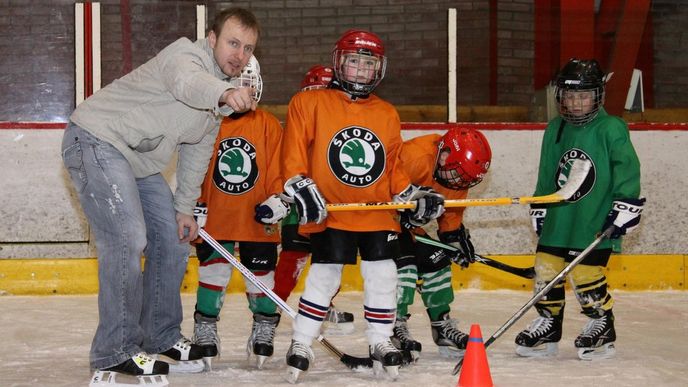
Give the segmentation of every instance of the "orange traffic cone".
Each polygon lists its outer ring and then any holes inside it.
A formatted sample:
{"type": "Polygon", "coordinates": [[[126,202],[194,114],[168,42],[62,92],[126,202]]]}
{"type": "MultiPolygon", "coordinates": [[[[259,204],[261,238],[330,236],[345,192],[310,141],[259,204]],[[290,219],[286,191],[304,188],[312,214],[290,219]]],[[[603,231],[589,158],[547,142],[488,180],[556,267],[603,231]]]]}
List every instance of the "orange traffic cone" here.
{"type": "Polygon", "coordinates": [[[492,379],[490,374],[488,362],[480,328],[478,324],[473,324],[470,330],[470,334],[457,387],[493,387],[492,379]]]}

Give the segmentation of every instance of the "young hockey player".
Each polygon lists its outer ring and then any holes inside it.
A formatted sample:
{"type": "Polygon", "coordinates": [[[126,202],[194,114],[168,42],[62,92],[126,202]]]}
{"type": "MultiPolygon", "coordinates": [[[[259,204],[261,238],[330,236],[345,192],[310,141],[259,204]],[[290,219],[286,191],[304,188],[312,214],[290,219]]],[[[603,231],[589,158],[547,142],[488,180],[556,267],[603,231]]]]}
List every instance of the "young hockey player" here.
{"type": "MultiPolygon", "coordinates": [[[[466,267],[474,261],[474,250],[469,233],[462,223],[464,208],[448,208],[437,220],[439,240],[459,248],[459,254],[450,254],[445,250],[414,241],[412,234],[423,234],[424,230],[404,223],[402,218],[402,232],[400,239],[403,254],[396,260],[398,273],[397,314],[392,341],[397,348],[409,351],[414,360],[418,359],[422,345],[411,336],[408,326],[408,308],[413,302],[418,278],[422,280],[420,289],[421,297],[431,322],[432,337],[442,355],[449,357],[459,357],[466,347],[468,335],[456,328],[456,321],[449,317],[450,305],[455,298],[451,282],[451,261],[466,267]]],[[[469,188],[480,183],[487,172],[491,161],[491,150],[487,139],[477,130],[452,128],[442,136],[434,134],[417,137],[404,142],[401,153],[404,168],[413,184],[430,186],[447,199],[465,199],[469,188]]]]}
{"type": "MultiPolygon", "coordinates": [[[[275,272],[275,292],[283,301],[288,299],[306,265],[311,251],[309,239],[298,233],[298,216],[295,204],[291,204],[290,214],[281,222],[281,241],[282,247],[275,272]]],[[[324,323],[325,332],[329,334],[349,334],[354,332],[354,317],[352,313],[337,310],[334,305],[330,305],[324,323]]],[[[327,88],[334,77],[333,71],[331,67],[320,65],[314,65],[306,73],[300,85],[302,91],[327,88]]]]}
{"type": "Polygon", "coordinates": [[[389,210],[334,212],[327,214],[325,203],[408,201],[417,201],[417,206],[408,212],[410,221],[423,225],[443,212],[443,197],[429,188],[413,186],[402,168],[399,154],[402,145],[399,116],[394,107],[372,93],[384,77],[386,62],[382,40],[373,33],[360,30],[348,30],[337,42],[333,51],[333,67],[335,75],[331,88],[298,93],[290,100],[282,149],[285,191],[296,203],[301,225],[299,232],[309,235],[312,249],[311,265],[295,322],[291,345],[287,353],[288,381],[296,382],[301,372],[307,370],[314,357],[310,344],[319,333],[333,297],[340,285],[343,264],[355,264],[359,252],[361,256],[361,272],[364,282],[364,314],[366,321],[370,355],[377,370],[384,368],[393,379],[397,377],[402,355],[392,344],[390,339],[395,318],[396,294],[396,270],[394,259],[399,255],[398,234],[400,230],[397,211],[389,210]]]}
{"type": "MultiPolygon", "coordinates": [[[[281,192],[281,176],[279,172],[279,153],[282,131],[279,121],[269,113],[259,109],[243,114],[235,114],[223,120],[203,186],[196,213],[199,224],[232,253],[238,243],[241,249],[240,258],[242,263],[268,286],[273,287],[279,235],[277,223],[287,214],[288,207],[277,194],[281,192]]],[[[209,367],[212,358],[218,355],[220,342],[217,332],[217,323],[232,272],[232,266],[204,240],[195,246],[199,260],[199,281],[194,318],[195,322],[193,341],[202,347],[209,367]]],[[[247,355],[255,354],[258,368],[262,368],[264,361],[273,354],[273,337],[281,316],[276,312],[276,305],[251,282],[245,279],[246,293],[249,308],[253,315],[253,328],[247,346],[247,355]]],[[[240,77],[230,80],[239,87],[252,87],[257,91],[254,97],[257,103],[263,88],[258,61],[253,56],[249,63],[242,71],[240,77]]]]}
{"type": "Polygon", "coordinates": [[[256,109],[249,89],[235,89],[225,80],[238,74],[249,59],[258,39],[259,25],[254,15],[247,10],[233,8],[218,12],[207,38],[193,42],[183,37],[166,47],[150,60],[126,75],[109,84],[79,105],[71,116],[63,137],[62,156],[75,188],[98,250],[98,327],[91,345],[89,366],[96,370],[91,385],[115,383],[118,374],[134,375],[143,383],[152,376],[177,371],[203,371],[200,348],[181,335],[181,324],[183,315],[180,288],[187,265],[191,239],[196,239],[198,227],[193,217],[193,211],[222,115],[256,109]],[[175,155],[179,155],[176,173],[176,190],[174,195],[161,173],[175,155]],[[145,255],[145,265],[141,265],[141,257],[145,255]]]}
{"type": "MultiPolygon", "coordinates": [[[[606,278],[603,271],[613,250],[620,251],[621,237],[638,225],[645,199],[640,197],[640,164],[632,144],[627,126],[620,118],[608,115],[603,108],[606,77],[596,60],[571,59],[556,76],[556,99],[561,114],[547,125],[543,138],[537,184],[534,195],[541,195],[555,191],[566,181],[568,169],[576,158],[592,161],[590,173],[577,193],[567,202],[544,206],[532,206],[530,211],[534,229],[539,238],[535,259],[535,292],[543,288],[601,232],[613,224],[615,228],[613,234],[571,271],[569,279],[583,313],[590,319],[574,342],[580,358],[586,360],[611,357],[615,352],[614,344],[616,337],[612,310],[613,300],[608,292],[606,278]]],[[[562,333],[562,325],[565,302],[564,283],[559,283],[535,306],[539,315],[526,330],[519,333],[515,339],[517,354],[528,357],[555,355],[562,333]]]]}

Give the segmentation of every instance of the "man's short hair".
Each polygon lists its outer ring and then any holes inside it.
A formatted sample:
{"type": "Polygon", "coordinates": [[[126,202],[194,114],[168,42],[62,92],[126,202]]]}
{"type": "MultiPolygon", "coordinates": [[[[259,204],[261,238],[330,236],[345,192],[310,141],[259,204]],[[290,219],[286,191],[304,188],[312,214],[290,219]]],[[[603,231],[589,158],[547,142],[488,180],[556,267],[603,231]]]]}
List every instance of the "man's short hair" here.
{"type": "Polygon", "coordinates": [[[216,34],[214,35],[219,36],[226,21],[231,18],[236,18],[242,26],[252,29],[257,33],[258,37],[260,37],[260,27],[258,21],[253,13],[246,9],[234,7],[223,10],[216,15],[211,29],[216,34]]]}

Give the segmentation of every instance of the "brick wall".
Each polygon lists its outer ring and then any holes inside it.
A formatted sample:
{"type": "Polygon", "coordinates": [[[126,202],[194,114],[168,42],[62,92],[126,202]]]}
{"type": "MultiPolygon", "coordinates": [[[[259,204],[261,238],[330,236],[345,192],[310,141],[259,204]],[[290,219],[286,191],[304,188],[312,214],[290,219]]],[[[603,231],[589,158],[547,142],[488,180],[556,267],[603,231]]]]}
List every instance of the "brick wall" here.
{"type": "Polygon", "coordinates": [[[652,5],[654,36],[654,49],[655,53],[654,64],[654,98],[656,107],[686,107],[688,103],[688,94],[686,90],[688,86],[688,25],[686,21],[688,17],[688,1],[662,0],[653,0],[652,5]]]}
{"type": "MultiPolygon", "coordinates": [[[[218,10],[232,5],[250,8],[262,23],[263,33],[257,54],[261,62],[265,83],[264,104],[286,104],[297,88],[303,73],[314,63],[329,64],[331,48],[340,34],[348,28],[364,28],[378,33],[386,43],[389,63],[387,77],[378,90],[379,95],[398,105],[445,105],[447,96],[447,8],[454,7],[458,9],[458,100],[460,105],[485,105],[489,103],[489,4],[489,0],[320,0],[263,0],[259,1],[206,1],[210,21],[218,10]]],[[[74,107],[73,0],[0,0],[0,121],[65,121],[74,107]]],[[[195,37],[195,1],[129,0],[131,46],[123,46],[122,1],[102,0],[102,78],[105,85],[125,73],[127,60],[135,67],[146,61],[162,48],[181,36],[195,37]]],[[[530,0],[498,0],[497,5],[497,103],[501,105],[530,105],[532,99],[533,33],[534,2],[530,0]]],[[[685,19],[688,15],[688,4],[669,0],[655,0],[652,7],[655,23],[655,98],[657,107],[688,106],[688,96],[680,91],[688,85],[686,74],[688,35],[685,19]]]]}

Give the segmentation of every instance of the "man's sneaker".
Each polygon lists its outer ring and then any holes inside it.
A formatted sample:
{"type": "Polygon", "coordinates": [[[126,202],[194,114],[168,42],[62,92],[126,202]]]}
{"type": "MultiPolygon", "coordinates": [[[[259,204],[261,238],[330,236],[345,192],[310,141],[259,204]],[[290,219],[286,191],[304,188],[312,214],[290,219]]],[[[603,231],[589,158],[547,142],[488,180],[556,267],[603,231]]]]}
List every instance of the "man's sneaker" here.
{"type": "Polygon", "coordinates": [[[468,341],[469,336],[465,333],[459,330],[456,326],[456,320],[450,318],[449,313],[445,312],[439,316],[438,320],[434,321],[431,321],[431,328],[433,340],[437,344],[439,352],[443,356],[453,358],[458,358],[462,356],[465,351],[468,341]]]}
{"type": "Polygon", "coordinates": [[[408,328],[408,320],[410,317],[410,313],[402,317],[397,316],[393,329],[393,335],[391,339],[392,344],[398,349],[409,353],[412,361],[414,362],[419,359],[422,348],[421,343],[415,340],[411,335],[408,328]]]}
{"type": "Polygon", "coordinates": [[[159,358],[170,363],[169,369],[170,373],[196,373],[201,372],[205,369],[205,365],[203,361],[203,351],[199,345],[194,344],[189,340],[183,337],[171,348],[158,354],[159,358]]]}
{"type": "Polygon", "coordinates": [[[598,318],[591,318],[584,327],[582,333],[576,338],[574,343],[576,348],[578,348],[578,355],[581,360],[589,360],[604,359],[613,357],[616,351],[614,344],[616,337],[614,325],[614,315],[610,309],[605,314],[598,318]]]}
{"type": "Polygon", "coordinates": [[[351,313],[343,311],[338,311],[333,304],[331,304],[324,319],[323,326],[324,333],[328,335],[344,335],[351,334],[355,331],[354,320],[354,315],[351,313]]]}
{"type": "Polygon", "coordinates": [[[204,316],[198,312],[195,312],[194,317],[194,334],[192,338],[192,342],[200,347],[207,370],[211,370],[212,359],[220,355],[220,339],[217,332],[217,318],[204,316]]]}
{"type": "Polygon", "coordinates": [[[159,387],[168,386],[168,381],[165,375],[169,373],[169,365],[162,361],[157,361],[142,351],[123,362],[115,366],[95,371],[90,383],[89,387],[114,386],[123,385],[117,382],[117,378],[119,374],[135,376],[138,380],[138,385],[143,385],[155,387],[159,387]]]}
{"type": "Polygon", "coordinates": [[[256,355],[256,360],[257,368],[261,369],[267,358],[273,355],[274,349],[274,340],[275,332],[280,320],[280,313],[270,314],[255,313],[253,316],[252,332],[247,343],[247,353],[249,357],[252,354],[256,355]]]}
{"type": "Polygon", "coordinates": [[[304,343],[294,340],[293,339],[286,355],[287,370],[288,372],[286,378],[289,382],[293,384],[299,381],[300,373],[308,371],[310,363],[314,361],[314,354],[310,346],[304,343]]]}
{"type": "Polygon", "coordinates": [[[403,356],[401,352],[395,347],[389,339],[379,342],[374,345],[369,346],[369,353],[373,363],[373,369],[375,374],[378,375],[383,371],[393,380],[397,380],[399,373],[399,368],[402,364],[403,356]]]}
{"type": "Polygon", "coordinates": [[[552,356],[558,354],[558,344],[562,335],[562,324],[563,316],[540,316],[531,322],[527,329],[519,333],[515,340],[517,354],[524,357],[539,357],[552,356]]]}

